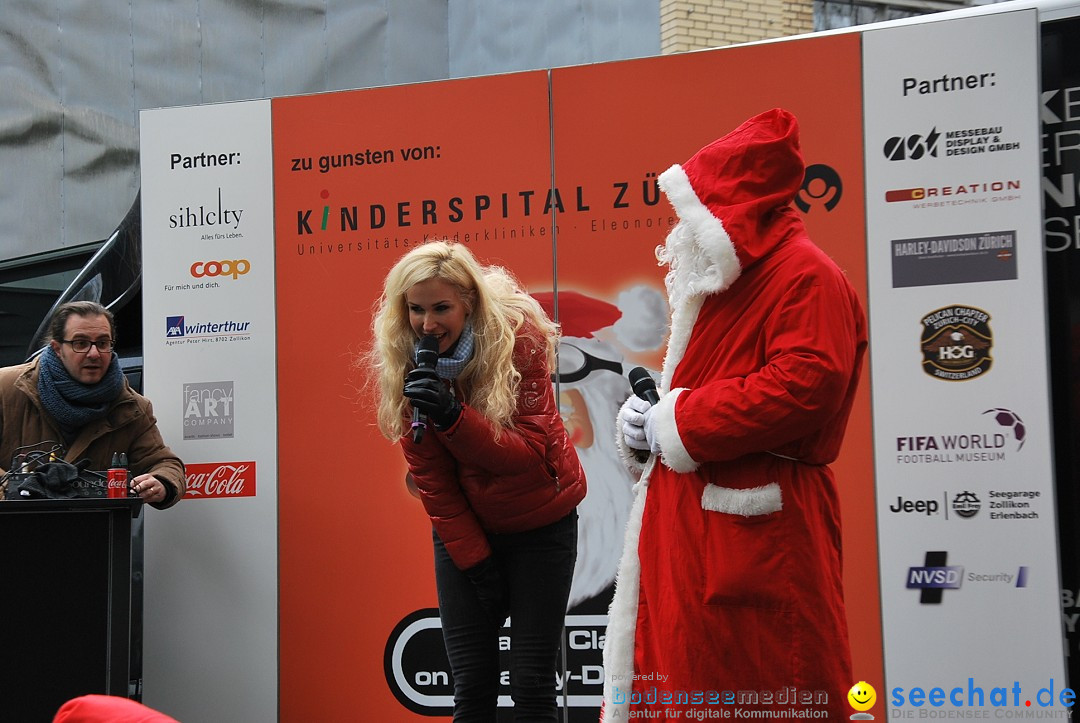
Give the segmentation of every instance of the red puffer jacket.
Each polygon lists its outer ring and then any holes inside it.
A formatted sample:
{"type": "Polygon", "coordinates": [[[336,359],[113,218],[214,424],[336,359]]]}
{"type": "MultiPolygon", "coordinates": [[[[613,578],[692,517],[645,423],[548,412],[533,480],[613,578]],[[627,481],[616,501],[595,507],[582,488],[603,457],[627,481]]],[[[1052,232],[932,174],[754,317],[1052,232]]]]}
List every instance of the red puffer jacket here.
{"type": "Polygon", "coordinates": [[[400,443],[425,509],[457,568],[465,570],[491,556],[487,533],[523,532],[555,522],[573,510],[586,494],[586,478],[558,411],[543,346],[536,330],[525,326],[518,333],[513,362],[522,375],[513,428],[504,429],[497,442],[490,422],[465,403],[459,421],[447,432],[429,430],[418,445],[406,434],[400,443]]]}

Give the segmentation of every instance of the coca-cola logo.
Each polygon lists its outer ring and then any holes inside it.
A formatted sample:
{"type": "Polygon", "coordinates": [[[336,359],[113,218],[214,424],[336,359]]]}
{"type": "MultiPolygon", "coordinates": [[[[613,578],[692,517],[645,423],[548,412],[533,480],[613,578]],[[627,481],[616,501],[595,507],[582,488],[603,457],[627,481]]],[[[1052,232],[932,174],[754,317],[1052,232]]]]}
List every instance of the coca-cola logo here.
{"type": "Polygon", "coordinates": [[[212,498],[256,497],[256,463],[252,461],[240,462],[194,463],[186,465],[187,488],[186,497],[207,499],[212,498]]]}

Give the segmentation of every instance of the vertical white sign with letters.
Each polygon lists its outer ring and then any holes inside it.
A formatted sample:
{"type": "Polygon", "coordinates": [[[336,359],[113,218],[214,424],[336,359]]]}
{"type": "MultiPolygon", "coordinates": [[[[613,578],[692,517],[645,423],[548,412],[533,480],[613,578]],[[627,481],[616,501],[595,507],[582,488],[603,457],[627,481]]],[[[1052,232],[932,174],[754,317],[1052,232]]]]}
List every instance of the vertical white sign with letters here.
{"type": "Polygon", "coordinates": [[[886,685],[879,698],[898,717],[936,711],[1004,709],[1063,713],[1064,676],[1051,455],[1041,216],[1037,14],[1029,9],[868,31],[863,34],[867,220],[873,405],[886,685]]]}
{"type": "Polygon", "coordinates": [[[268,100],[142,111],[141,124],[144,386],[165,439],[186,463],[189,488],[188,497],[166,512],[150,512],[146,521],[144,701],[182,720],[274,720],[277,716],[277,564],[276,405],[271,105],[268,100]]]}

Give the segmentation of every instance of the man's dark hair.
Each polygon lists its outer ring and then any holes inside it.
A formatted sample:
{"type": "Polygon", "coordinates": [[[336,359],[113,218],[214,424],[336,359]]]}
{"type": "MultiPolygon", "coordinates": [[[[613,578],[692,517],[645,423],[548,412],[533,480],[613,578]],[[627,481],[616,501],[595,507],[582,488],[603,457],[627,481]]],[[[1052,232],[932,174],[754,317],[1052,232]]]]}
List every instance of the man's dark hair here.
{"type": "Polygon", "coordinates": [[[49,329],[50,338],[59,342],[63,341],[66,322],[73,315],[82,317],[99,316],[105,316],[109,322],[110,334],[115,343],[116,331],[114,315],[109,309],[99,303],[91,301],[77,301],[62,304],[55,312],[50,320],[49,329]]]}

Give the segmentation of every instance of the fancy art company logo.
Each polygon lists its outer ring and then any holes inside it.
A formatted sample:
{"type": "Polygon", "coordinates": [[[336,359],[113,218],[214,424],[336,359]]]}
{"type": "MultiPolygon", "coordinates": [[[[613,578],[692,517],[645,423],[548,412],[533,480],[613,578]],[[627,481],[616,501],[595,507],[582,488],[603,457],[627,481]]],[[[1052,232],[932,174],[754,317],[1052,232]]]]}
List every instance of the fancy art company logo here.
{"type": "Polygon", "coordinates": [[[993,336],[989,324],[991,316],[979,308],[956,305],[935,310],[923,317],[920,343],[923,370],[932,377],[947,381],[965,381],[979,377],[990,370],[993,360],[990,354],[993,342],[993,336]]]}
{"type": "Polygon", "coordinates": [[[252,461],[237,462],[191,463],[185,466],[187,482],[186,498],[195,499],[250,497],[256,496],[256,463],[252,461]]]}
{"type": "Polygon", "coordinates": [[[220,382],[188,383],[183,384],[183,402],[184,406],[183,425],[183,439],[199,440],[233,438],[235,424],[234,381],[222,381],[220,382]]]}

